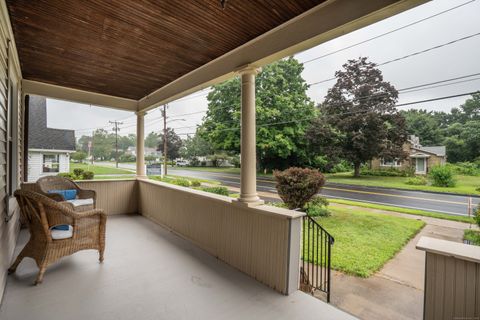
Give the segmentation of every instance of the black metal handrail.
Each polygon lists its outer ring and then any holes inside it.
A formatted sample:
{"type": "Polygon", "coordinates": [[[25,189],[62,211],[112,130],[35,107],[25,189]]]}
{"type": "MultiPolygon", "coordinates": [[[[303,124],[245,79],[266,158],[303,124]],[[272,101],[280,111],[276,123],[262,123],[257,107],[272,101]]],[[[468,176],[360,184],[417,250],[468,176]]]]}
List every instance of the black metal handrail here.
{"type": "Polygon", "coordinates": [[[331,247],[334,243],[334,238],[320,225],[311,217],[307,215],[303,217],[303,229],[302,240],[300,286],[302,290],[313,294],[317,289],[327,294],[327,302],[330,302],[331,282],[331,247]]]}

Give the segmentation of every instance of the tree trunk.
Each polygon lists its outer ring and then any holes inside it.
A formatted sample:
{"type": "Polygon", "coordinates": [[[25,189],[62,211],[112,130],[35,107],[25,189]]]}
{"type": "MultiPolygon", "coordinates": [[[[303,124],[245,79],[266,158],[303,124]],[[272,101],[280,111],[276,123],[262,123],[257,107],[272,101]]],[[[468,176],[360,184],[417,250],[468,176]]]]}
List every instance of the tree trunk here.
{"type": "Polygon", "coordinates": [[[360,175],[360,165],[362,164],[358,163],[354,163],[354,177],[359,177],[360,175]]]}

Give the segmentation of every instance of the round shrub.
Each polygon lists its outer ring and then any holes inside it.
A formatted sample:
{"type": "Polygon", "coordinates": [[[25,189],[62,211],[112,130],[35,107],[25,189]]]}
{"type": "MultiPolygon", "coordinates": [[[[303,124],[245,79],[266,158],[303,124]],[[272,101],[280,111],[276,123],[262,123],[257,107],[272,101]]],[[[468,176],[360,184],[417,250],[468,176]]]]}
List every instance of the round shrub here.
{"type": "Polygon", "coordinates": [[[74,169],[73,170],[73,174],[78,177],[82,176],[82,174],[83,174],[85,170],[80,168],[76,168],[74,169]]]}
{"type": "Polygon", "coordinates": [[[84,171],[81,175],[82,179],[85,180],[92,180],[94,177],[94,173],[91,171],[84,171]]]}
{"type": "Polygon", "coordinates": [[[191,185],[190,181],[186,179],[181,178],[177,178],[172,181],[173,184],[180,186],[186,187],[190,187],[191,185]]]}
{"type": "Polygon", "coordinates": [[[454,178],[454,174],[451,168],[447,166],[438,165],[431,167],[429,175],[432,179],[433,183],[432,184],[433,186],[442,187],[453,187],[457,184],[454,178]]]}
{"type": "Polygon", "coordinates": [[[313,169],[293,167],[283,171],[274,171],[274,175],[277,181],[276,188],[280,197],[287,205],[289,209],[304,208],[305,204],[317,194],[323,186],[325,182],[324,176],[317,170],[313,169]]]}
{"type": "Polygon", "coordinates": [[[428,181],[425,177],[421,176],[416,176],[414,177],[408,178],[405,183],[409,185],[427,185],[428,181]]]}
{"type": "Polygon", "coordinates": [[[62,177],[72,179],[74,178],[72,173],[60,173],[56,175],[62,177]]]}

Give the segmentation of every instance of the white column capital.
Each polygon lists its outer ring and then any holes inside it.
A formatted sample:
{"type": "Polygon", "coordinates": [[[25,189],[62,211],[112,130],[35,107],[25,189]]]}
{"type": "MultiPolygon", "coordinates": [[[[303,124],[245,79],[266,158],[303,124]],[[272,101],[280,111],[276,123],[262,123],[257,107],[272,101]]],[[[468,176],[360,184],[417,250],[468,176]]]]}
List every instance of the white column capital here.
{"type": "Polygon", "coordinates": [[[261,70],[261,68],[253,65],[246,65],[239,68],[235,71],[238,75],[250,74],[257,75],[261,70]]]}
{"type": "Polygon", "coordinates": [[[137,111],[136,110],[135,115],[140,116],[144,116],[148,113],[146,111],[140,110],[142,111],[137,111]]]}

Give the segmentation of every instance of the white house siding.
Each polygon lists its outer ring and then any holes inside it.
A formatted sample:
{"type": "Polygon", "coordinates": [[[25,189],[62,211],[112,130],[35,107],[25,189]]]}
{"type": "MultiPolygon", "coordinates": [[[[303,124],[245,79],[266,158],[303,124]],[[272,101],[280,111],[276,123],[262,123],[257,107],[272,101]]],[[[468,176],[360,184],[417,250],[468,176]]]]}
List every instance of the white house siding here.
{"type": "Polygon", "coordinates": [[[41,177],[50,175],[54,175],[59,174],[54,172],[48,173],[42,173],[43,163],[43,154],[59,154],[59,173],[66,173],[70,171],[70,166],[69,168],[70,161],[70,157],[68,153],[64,152],[61,153],[57,152],[51,152],[44,151],[46,152],[28,151],[28,182],[35,182],[41,177]]]}

